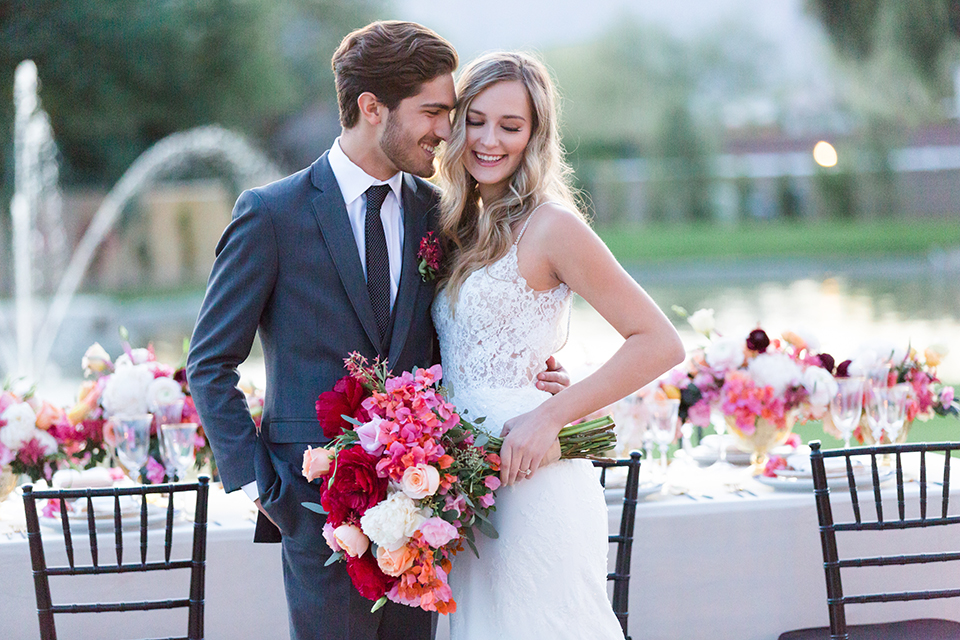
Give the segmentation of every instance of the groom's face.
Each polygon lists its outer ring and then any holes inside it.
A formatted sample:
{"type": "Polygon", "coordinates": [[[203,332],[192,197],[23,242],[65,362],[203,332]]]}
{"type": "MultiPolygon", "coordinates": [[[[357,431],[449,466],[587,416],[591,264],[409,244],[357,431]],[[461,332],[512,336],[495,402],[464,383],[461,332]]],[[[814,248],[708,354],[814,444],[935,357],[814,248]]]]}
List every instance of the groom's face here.
{"type": "Polygon", "coordinates": [[[418,93],[401,101],[395,109],[389,111],[379,141],[381,150],[390,162],[399,170],[426,178],[435,174],[434,162],[436,147],[450,136],[450,115],[455,103],[455,92],[452,74],[444,74],[422,85],[418,93]]]}

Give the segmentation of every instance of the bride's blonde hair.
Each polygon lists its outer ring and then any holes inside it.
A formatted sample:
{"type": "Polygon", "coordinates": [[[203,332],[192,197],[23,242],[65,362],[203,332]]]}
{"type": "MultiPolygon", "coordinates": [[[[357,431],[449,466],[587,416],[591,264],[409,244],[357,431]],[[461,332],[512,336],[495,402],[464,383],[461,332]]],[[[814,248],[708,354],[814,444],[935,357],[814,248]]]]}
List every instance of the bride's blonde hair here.
{"type": "Polygon", "coordinates": [[[447,259],[441,283],[454,303],[465,279],[475,270],[496,262],[508,252],[513,242],[514,229],[541,203],[555,201],[581,216],[570,181],[571,171],[564,159],[558,132],[558,97],[548,72],[540,61],[525,53],[494,52],[482,56],[470,63],[462,72],[457,81],[458,102],[453,116],[452,133],[441,156],[439,174],[442,190],[439,232],[446,246],[447,259]],[[462,161],[466,148],[466,116],[474,99],[493,84],[506,81],[520,81],[525,88],[532,111],[531,134],[520,163],[505,193],[493,201],[481,203],[476,181],[466,170],[462,161]]]}

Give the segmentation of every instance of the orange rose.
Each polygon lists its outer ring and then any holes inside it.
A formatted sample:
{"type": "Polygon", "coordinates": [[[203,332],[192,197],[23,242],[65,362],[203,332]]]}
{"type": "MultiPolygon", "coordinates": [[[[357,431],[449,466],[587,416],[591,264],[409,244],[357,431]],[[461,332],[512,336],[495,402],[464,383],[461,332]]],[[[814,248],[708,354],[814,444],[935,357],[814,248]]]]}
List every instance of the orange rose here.
{"type": "Polygon", "coordinates": [[[322,477],[328,473],[332,456],[331,452],[327,449],[321,448],[314,449],[308,446],[307,450],[304,452],[303,459],[302,475],[309,481],[322,477]]]}
{"type": "Polygon", "coordinates": [[[346,554],[352,557],[360,557],[369,549],[370,542],[359,527],[345,524],[334,528],[333,535],[336,541],[346,554]]]}
{"type": "Polygon", "coordinates": [[[377,551],[377,563],[381,570],[386,574],[394,577],[399,576],[411,568],[416,558],[416,552],[408,546],[405,545],[396,550],[391,551],[384,547],[379,547],[377,551]]]}
{"type": "Polygon", "coordinates": [[[924,352],[924,358],[926,365],[933,367],[937,366],[941,363],[946,351],[943,347],[938,346],[936,347],[928,347],[924,352]]]}
{"type": "Polygon", "coordinates": [[[99,401],[100,394],[97,385],[96,381],[87,381],[82,384],[78,392],[78,402],[68,411],[67,416],[70,423],[73,427],[85,420],[97,405],[99,401]]]}
{"type": "Polygon", "coordinates": [[[401,480],[401,488],[404,493],[412,499],[417,500],[436,493],[440,483],[440,478],[438,470],[434,467],[426,464],[420,463],[405,470],[401,480]]]}
{"type": "Polygon", "coordinates": [[[36,423],[37,428],[45,431],[60,420],[62,415],[62,410],[56,407],[47,401],[43,401],[42,405],[37,412],[36,423]]]}

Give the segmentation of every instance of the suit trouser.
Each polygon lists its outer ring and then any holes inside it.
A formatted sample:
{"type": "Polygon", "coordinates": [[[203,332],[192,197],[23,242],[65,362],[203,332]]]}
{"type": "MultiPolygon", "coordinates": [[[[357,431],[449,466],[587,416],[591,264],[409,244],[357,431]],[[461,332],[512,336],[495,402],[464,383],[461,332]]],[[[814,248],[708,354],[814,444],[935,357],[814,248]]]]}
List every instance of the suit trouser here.
{"type": "Polygon", "coordinates": [[[315,485],[308,484],[301,474],[302,455],[307,445],[298,443],[265,445],[261,441],[255,461],[262,505],[279,525],[283,533],[282,546],[282,563],[289,618],[291,640],[431,640],[437,620],[429,612],[389,602],[375,613],[370,613],[373,602],[361,596],[352,584],[343,561],[324,566],[332,552],[321,535],[325,517],[302,506],[303,502],[319,502],[319,494],[315,485]]]}

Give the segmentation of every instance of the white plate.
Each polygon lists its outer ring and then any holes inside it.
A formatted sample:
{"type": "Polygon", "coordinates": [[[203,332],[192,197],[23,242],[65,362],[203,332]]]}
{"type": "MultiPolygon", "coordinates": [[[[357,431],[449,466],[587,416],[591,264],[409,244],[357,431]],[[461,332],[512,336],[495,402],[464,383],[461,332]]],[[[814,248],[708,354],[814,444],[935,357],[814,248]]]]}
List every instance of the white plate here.
{"type": "MultiPolygon", "coordinates": [[[[761,475],[754,478],[759,482],[780,491],[812,492],[814,487],[812,477],[770,477],[761,475]]],[[[831,476],[827,478],[828,487],[832,490],[845,490],[849,487],[846,475],[841,476],[831,476]]],[[[872,474],[868,469],[863,473],[855,474],[855,483],[858,488],[872,485],[872,474]]],[[[894,474],[894,470],[885,470],[879,472],[880,483],[890,479],[894,474]]]]}
{"type": "MultiPolygon", "coordinates": [[[[663,486],[663,482],[647,482],[641,484],[638,488],[638,500],[642,500],[647,497],[660,492],[663,486]]],[[[623,500],[623,489],[621,485],[614,487],[608,487],[605,492],[607,504],[620,504],[623,500]]]]}
{"type": "MultiPolygon", "coordinates": [[[[151,529],[163,527],[166,521],[167,510],[166,505],[156,505],[148,502],[147,517],[147,527],[151,529]]],[[[140,526],[140,509],[138,505],[136,508],[121,508],[121,526],[123,530],[137,530],[140,526]]],[[[96,532],[110,532],[114,530],[114,514],[112,510],[108,511],[95,510],[94,517],[96,532]]],[[[72,533],[86,533],[88,525],[87,512],[83,511],[68,514],[68,520],[72,533]]],[[[54,529],[62,530],[61,516],[57,513],[50,517],[41,515],[39,519],[41,524],[54,529]]],[[[179,516],[179,512],[175,508],[174,513],[175,521],[179,516]]]]}

